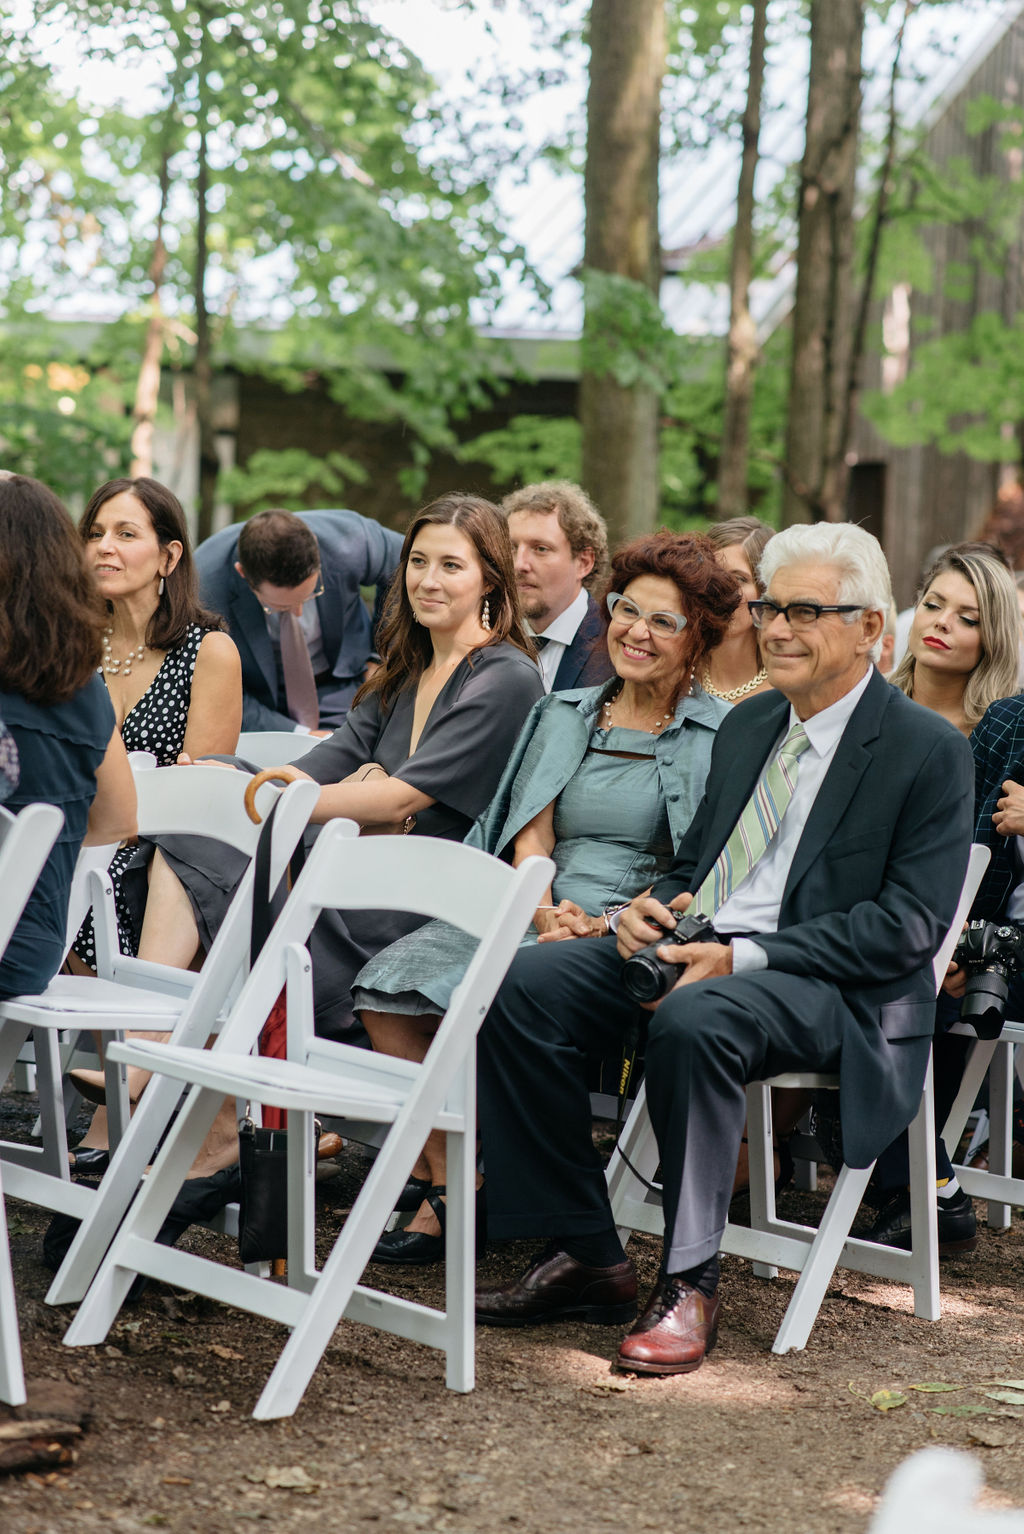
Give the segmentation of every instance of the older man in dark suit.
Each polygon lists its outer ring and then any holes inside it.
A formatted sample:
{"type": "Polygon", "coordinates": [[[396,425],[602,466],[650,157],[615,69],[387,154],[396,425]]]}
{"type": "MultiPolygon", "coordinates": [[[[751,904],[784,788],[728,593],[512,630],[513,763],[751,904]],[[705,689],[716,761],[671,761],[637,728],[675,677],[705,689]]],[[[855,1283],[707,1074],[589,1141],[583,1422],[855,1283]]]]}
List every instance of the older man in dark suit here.
{"type": "Polygon", "coordinates": [[[614,1230],[601,1163],[592,1146],[585,1057],[609,1054],[640,1014],[620,984],[620,961],[651,941],[686,907],[714,918],[716,941],[661,945],[660,955],[682,968],[650,1019],[647,1052],[648,1103],[662,1158],[665,1224],[664,1269],[644,1313],[620,1346],[618,1366],[634,1372],[675,1373],[697,1368],[718,1334],[718,1252],[744,1124],[746,1082],[790,1069],[838,1070],[847,1160],[866,1166],[911,1118],[919,1103],[934,1020],[932,958],[955,909],[971,836],[971,749],[957,731],[889,686],[872,664],[890,601],[888,573],[877,541],[856,526],[823,524],[786,530],[769,543],[761,566],[766,598],[752,605],[774,691],[741,704],[719,728],[704,800],[665,879],[621,912],[617,937],[539,946],[518,954],[480,1036],[480,1102],[490,1229],[496,1237],[547,1235],[549,1249],[513,1286],[477,1295],[480,1322],[523,1326],[570,1317],[613,1323],[635,1315],[636,1278],[614,1230]]]}
{"type": "Polygon", "coordinates": [[[294,513],[281,510],[262,512],[241,525],[221,530],[199,546],[195,558],[203,601],[226,619],[242,659],[243,730],[312,731],[327,734],[342,723],[354,693],[362,683],[373,648],[373,622],[359,587],[376,587],[378,611],[401,554],[402,536],[352,511],[339,509],[294,513]]]}
{"type": "Polygon", "coordinates": [[[605,522],[591,500],[579,486],[567,481],[545,481],[526,486],[504,498],[501,504],[513,545],[518,589],[524,615],[535,638],[544,686],[548,692],[595,686],[614,675],[606,644],[606,626],[592,592],[607,572],[608,546],[605,522]]]}

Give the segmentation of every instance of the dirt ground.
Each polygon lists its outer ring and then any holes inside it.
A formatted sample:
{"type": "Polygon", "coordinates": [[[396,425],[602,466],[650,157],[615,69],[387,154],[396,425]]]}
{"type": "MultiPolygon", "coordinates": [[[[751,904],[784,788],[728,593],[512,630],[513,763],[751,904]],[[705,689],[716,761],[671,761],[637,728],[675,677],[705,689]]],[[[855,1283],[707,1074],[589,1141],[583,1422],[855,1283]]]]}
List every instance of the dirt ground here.
{"type": "MultiPolygon", "coordinates": [[[[1024,1507],[1024,1406],[985,1393],[1024,1378],[1023,1227],[984,1233],[977,1253],[943,1265],[943,1320],[936,1325],[913,1318],[907,1291],[839,1271],[805,1351],[775,1358],[768,1349],[793,1287],[790,1274],[767,1284],[740,1259],[723,1258],[723,1321],[718,1349],[698,1374],[662,1380],[619,1376],[610,1369],[620,1334],[616,1329],[566,1324],[531,1331],[478,1331],[476,1391],[463,1397],[445,1390],[441,1355],[353,1324],[341,1325],[293,1419],[257,1424],[249,1415],[283,1341],[283,1330],[269,1322],[155,1285],[122,1314],[104,1347],[70,1351],[60,1344],[69,1315],[42,1304],[49,1278],[39,1258],[44,1212],[7,1202],[26,1369],[38,1400],[70,1388],[88,1398],[90,1413],[71,1468],[0,1477],[0,1529],[5,1534],[126,1534],[158,1527],[187,1534],[265,1524],[276,1531],[421,1529],[476,1534],[493,1531],[786,1530],[788,1534],[864,1531],[886,1477],[907,1454],[933,1443],[967,1449],[982,1459],[988,1507],[1024,1507]],[[897,1392],[905,1402],[884,1410],[880,1391],[897,1392]]],[[[320,1229],[328,1242],[350,1203],[364,1166],[359,1153],[347,1151],[319,1187],[320,1229]]],[[[512,1244],[493,1247],[479,1269],[481,1283],[513,1277],[534,1249],[512,1244]]],[[[393,1290],[437,1304],[441,1294],[440,1268],[395,1273],[393,1290]]],[[[649,1237],[630,1245],[646,1285],[655,1278],[659,1251],[649,1237]]],[[[206,1232],[189,1232],[182,1244],[234,1258],[229,1242],[206,1232]]],[[[779,1206],[795,1217],[821,1204],[820,1196],[788,1191],[779,1206]]],[[[25,1121],[26,1101],[6,1096],[0,1118],[25,1121]]]]}

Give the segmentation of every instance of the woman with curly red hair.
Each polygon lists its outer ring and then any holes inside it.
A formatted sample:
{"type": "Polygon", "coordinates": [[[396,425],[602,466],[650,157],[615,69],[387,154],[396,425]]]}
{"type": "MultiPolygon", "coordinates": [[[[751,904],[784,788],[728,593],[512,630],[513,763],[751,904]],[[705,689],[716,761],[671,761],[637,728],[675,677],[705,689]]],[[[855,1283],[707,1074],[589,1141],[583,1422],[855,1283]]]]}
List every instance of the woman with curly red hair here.
{"type": "MultiPolygon", "coordinates": [[[[547,695],[533,707],[492,801],[465,840],[515,864],[532,854],[548,855],[557,864],[553,883],[537,910],[527,942],[582,938],[608,931],[606,911],[632,899],[656,880],[701,800],[715,732],[729,705],[704,694],[695,678],[726,631],[739,599],[736,580],[717,563],[713,546],[703,536],[656,533],[635,540],[614,554],[606,605],[608,650],[616,676],[598,687],[547,695]]],[[[474,941],[445,923],[433,922],[380,952],[358,975],[354,1000],[376,1049],[420,1061],[472,954],[474,941]]],[[[443,1250],[444,1136],[431,1136],[399,1207],[420,1208],[408,1228],[381,1237],[374,1259],[406,1264],[439,1260],[443,1250]]]]}

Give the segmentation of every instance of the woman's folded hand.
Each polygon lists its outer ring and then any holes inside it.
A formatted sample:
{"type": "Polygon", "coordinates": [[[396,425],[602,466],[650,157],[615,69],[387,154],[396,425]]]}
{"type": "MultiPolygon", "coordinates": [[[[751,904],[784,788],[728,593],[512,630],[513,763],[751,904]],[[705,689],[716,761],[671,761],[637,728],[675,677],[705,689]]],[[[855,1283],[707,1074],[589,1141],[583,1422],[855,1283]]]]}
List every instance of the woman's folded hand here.
{"type": "Polygon", "coordinates": [[[555,909],[535,913],[534,924],[539,933],[538,942],[550,942],[576,938],[602,935],[608,929],[603,916],[591,917],[572,901],[562,900],[555,909]]]}

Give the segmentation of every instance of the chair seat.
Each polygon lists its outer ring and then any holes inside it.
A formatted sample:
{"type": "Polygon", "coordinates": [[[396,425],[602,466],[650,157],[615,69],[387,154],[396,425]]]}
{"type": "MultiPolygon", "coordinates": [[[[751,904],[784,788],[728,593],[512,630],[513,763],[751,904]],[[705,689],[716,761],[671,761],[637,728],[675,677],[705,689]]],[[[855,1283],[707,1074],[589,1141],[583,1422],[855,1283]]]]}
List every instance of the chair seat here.
{"type": "Polygon", "coordinates": [[[166,1017],[170,1029],[182,1011],[183,999],[153,990],[124,986],[113,981],[90,977],[61,975],[54,978],[42,993],[21,995],[4,1001],[4,1018],[40,1027],[79,1027],[102,1028],[106,1018],[108,1028],[117,1029],[131,1026],[134,1021],[152,1030],[155,1018],[166,1017]]]}
{"type": "MultiPolygon", "coordinates": [[[[109,1058],[137,1065],[192,1084],[198,1084],[221,1092],[300,1111],[314,1110],[341,1118],[359,1117],[378,1123],[392,1123],[408,1096],[408,1082],[404,1079],[391,1088],[379,1083],[335,1078],[319,1069],[283,1059],[143,1041],[127,1041],[110,1045],[109,1058]]],[[[448,1113],[438,1119],[454,1128],[462,1117],[448,1113]]]]}

